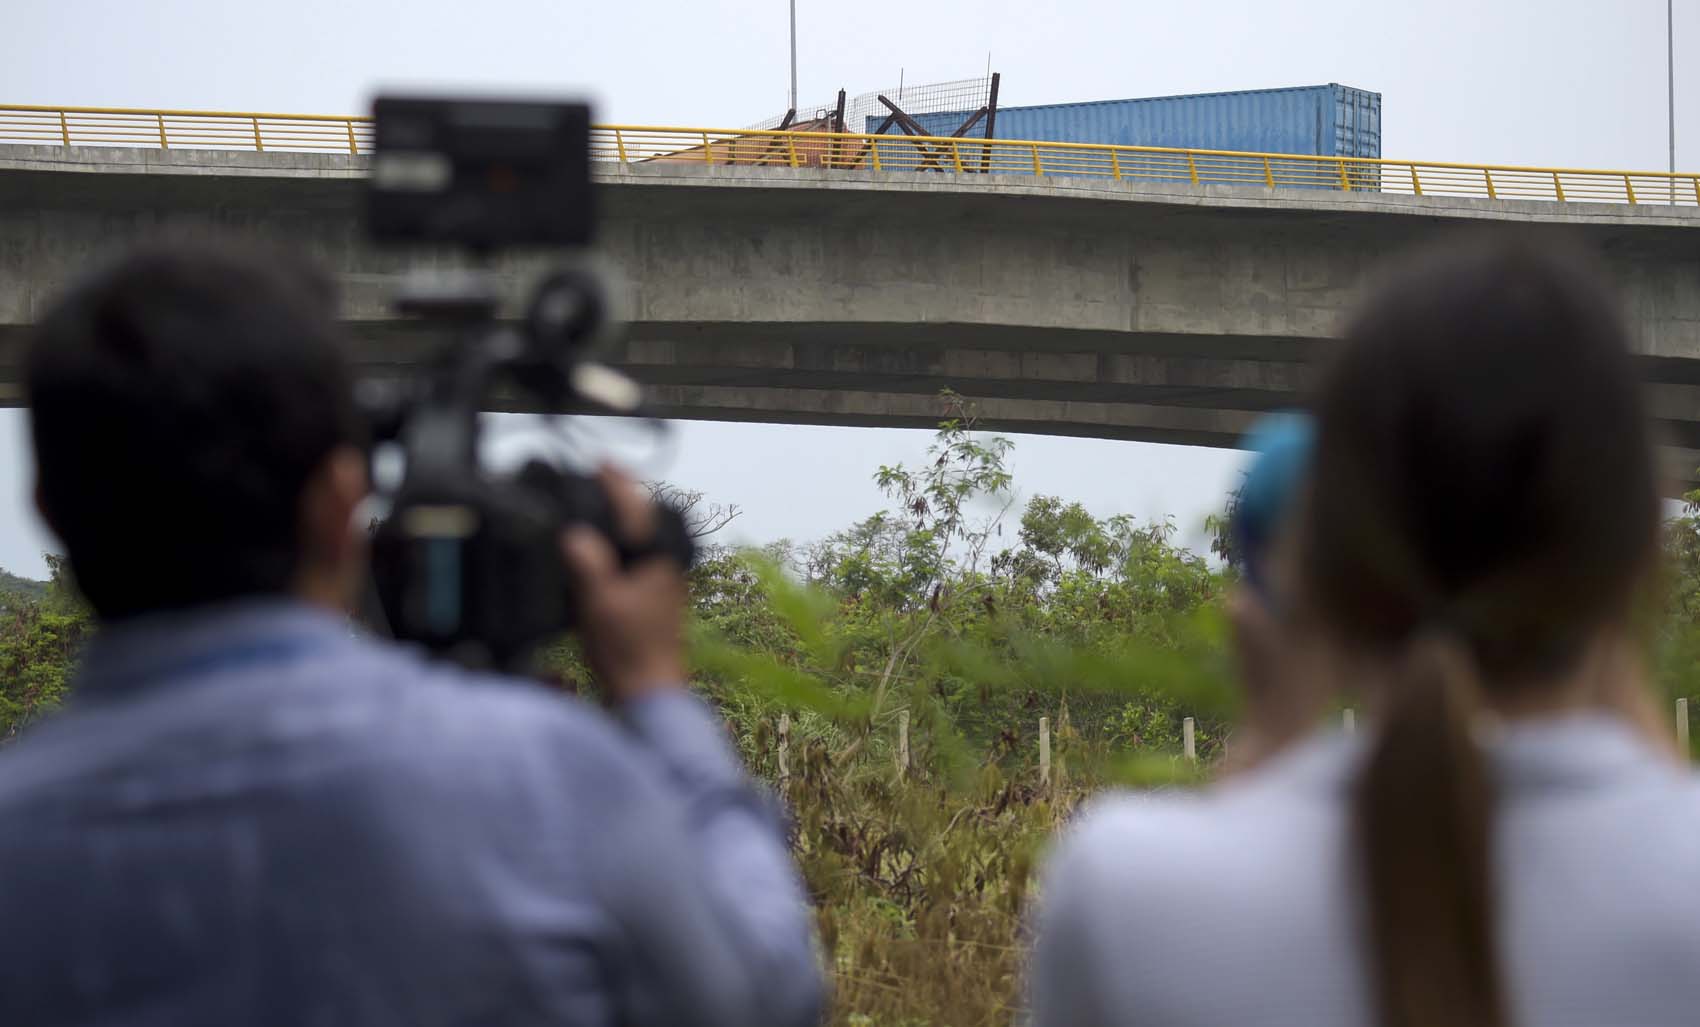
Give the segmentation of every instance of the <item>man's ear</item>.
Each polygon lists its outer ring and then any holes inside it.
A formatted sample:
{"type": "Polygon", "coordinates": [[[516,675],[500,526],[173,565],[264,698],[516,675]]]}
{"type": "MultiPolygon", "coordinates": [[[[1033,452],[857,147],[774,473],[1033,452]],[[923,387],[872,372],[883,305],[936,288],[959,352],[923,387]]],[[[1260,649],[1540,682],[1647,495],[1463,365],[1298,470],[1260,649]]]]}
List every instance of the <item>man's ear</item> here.
{"type": "Polygon", "coordinates": [[[358,508],[368,494],[368,480],[365,456],[354,446],[339,446],[330,453],[309,477],[301,499],[301,528],[304,553],[308,561],[328,569],[339,568],[360,558],[362,533],[352,529],[352,521],[358,508]]]}

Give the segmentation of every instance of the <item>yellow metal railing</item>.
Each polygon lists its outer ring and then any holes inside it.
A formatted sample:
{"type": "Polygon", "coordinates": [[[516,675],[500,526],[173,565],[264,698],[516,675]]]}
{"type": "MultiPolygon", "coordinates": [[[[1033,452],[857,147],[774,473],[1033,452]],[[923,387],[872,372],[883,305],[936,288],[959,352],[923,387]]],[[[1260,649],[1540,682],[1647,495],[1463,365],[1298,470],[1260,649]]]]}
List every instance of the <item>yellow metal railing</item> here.
{"type": "MultiPolygon", "coordinates": [[[[627,164],[683,162],[710,165],[797,167],[848,170],[1107,178],[1119,180],[1554,201],[1700,206],[1700,174],[1527,167],[1075,143],[752,130],[601,125],[592,134],[593,159],[627,164]]],[[[367,153],[371,147],[371,120],[365,117],[98,108],[0,106],[0,142],[51,145],[367,153]]]]}
{"type": "Polygon", "coordinates": [[[110,146],[185,149],[312,151],[365,154],[371,147],[371,126],[369,117],[306,115],[243,112],[23,106],[0,106],[0,142],[73,146],[110,146]]]}

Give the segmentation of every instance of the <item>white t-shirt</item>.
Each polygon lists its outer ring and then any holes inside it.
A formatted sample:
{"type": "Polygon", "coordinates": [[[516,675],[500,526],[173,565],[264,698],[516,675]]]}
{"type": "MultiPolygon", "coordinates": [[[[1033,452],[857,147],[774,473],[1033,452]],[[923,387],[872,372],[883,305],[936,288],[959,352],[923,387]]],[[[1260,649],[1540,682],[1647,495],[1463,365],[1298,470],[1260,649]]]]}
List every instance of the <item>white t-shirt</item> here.
{"type": "MultiPolygon", "coordinates": [[[[1098,1027],[1111,1024],[1312,1027],[1374,1024],[1375,1015],[1348,836],[1348,794],[1363,740],[1331,734],[1313,739],[1260,770],[1198,795],[1117,796],[1100,801],[1069,831],[1046,867],[1031,979],[1034,1023],[1040,1027],[1098,1027]]],[[[1524,1027],[1673,1025],[1700,1022],[1700,780],[1664,762],[1620,722],[1599,714],[1575,714],[1510,725],[1490,744],[1500,803],[1496,822],[1497,906],[1513,1020],[1524,1027]]]]}

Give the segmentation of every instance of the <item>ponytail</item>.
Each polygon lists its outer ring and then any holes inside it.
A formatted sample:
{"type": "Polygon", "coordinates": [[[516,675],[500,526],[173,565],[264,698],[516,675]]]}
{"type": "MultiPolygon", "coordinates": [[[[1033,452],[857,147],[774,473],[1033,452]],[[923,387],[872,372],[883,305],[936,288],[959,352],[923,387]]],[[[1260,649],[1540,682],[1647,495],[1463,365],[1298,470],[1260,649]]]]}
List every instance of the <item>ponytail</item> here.
{"type": "Polygon", "coordinates": [[[1355,792],[1355,824],[1376,993],[1382,1027],[1505,1027],[1508,1022],[1496,939],[1490,846],[1493,798],[1485,760],[1474,735],[1481,711],[1482,689],[1474,658],[1457,639],[1429,634],[1411,645],[1355,792]]]}

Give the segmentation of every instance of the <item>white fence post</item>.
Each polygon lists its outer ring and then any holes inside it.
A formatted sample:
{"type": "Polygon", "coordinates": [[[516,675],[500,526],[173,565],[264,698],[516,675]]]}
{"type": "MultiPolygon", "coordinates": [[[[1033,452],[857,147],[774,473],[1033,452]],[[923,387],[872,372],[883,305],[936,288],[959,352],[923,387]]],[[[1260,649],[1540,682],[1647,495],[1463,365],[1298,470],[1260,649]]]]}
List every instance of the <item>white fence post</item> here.
{"type": "Polygon", "coordinates": [[[789,738],[791,726],[790,714],[786,713],[781,715],[778,725],[778,771],[781,790],[787,785],[790,777],[789,760],[789,738]]]}
{"type": "Polygon", "coordinates": [[[1196,760],[1195,734],[1195,721],[1193,717],[1185,717],[1182,725],[1183,741],[1183,754],[1187,760],[1196,760]]]}
{"type": "Polygon", "coordinates": [[[1357,726],[1355,709],[1348,707],[1343,710],[1342,715],[1342,726],[1343,732],[1347,735],[1351,735],[1355,734],[1357,726]]]}
{"type": "Polygon", "coordinates": [[[903,778],[907,776],[910,768],[910,740],[909,736],[910,718],[910,711],[906,709],[899,712],[898,727],[897,769],[899,777],[903,778]]]}
{"type": "Polygon", "coordinates": [[[1689,739],[1690,735],[1689,716],[1688,709],[1690,701],[1686,698],[1678,698],[1676,702],[1676,733],[1679,749],[1684,759],[1688,759],[1690,748],[1689,739]]]}
{"type": "Polygon", "coordinates": [[[1051,772],[1050,722],[1048,717],[1041,717],[1039,723],[1039,743],[1040,777],[1041,787],[1049,788],[1051,772]]]}

